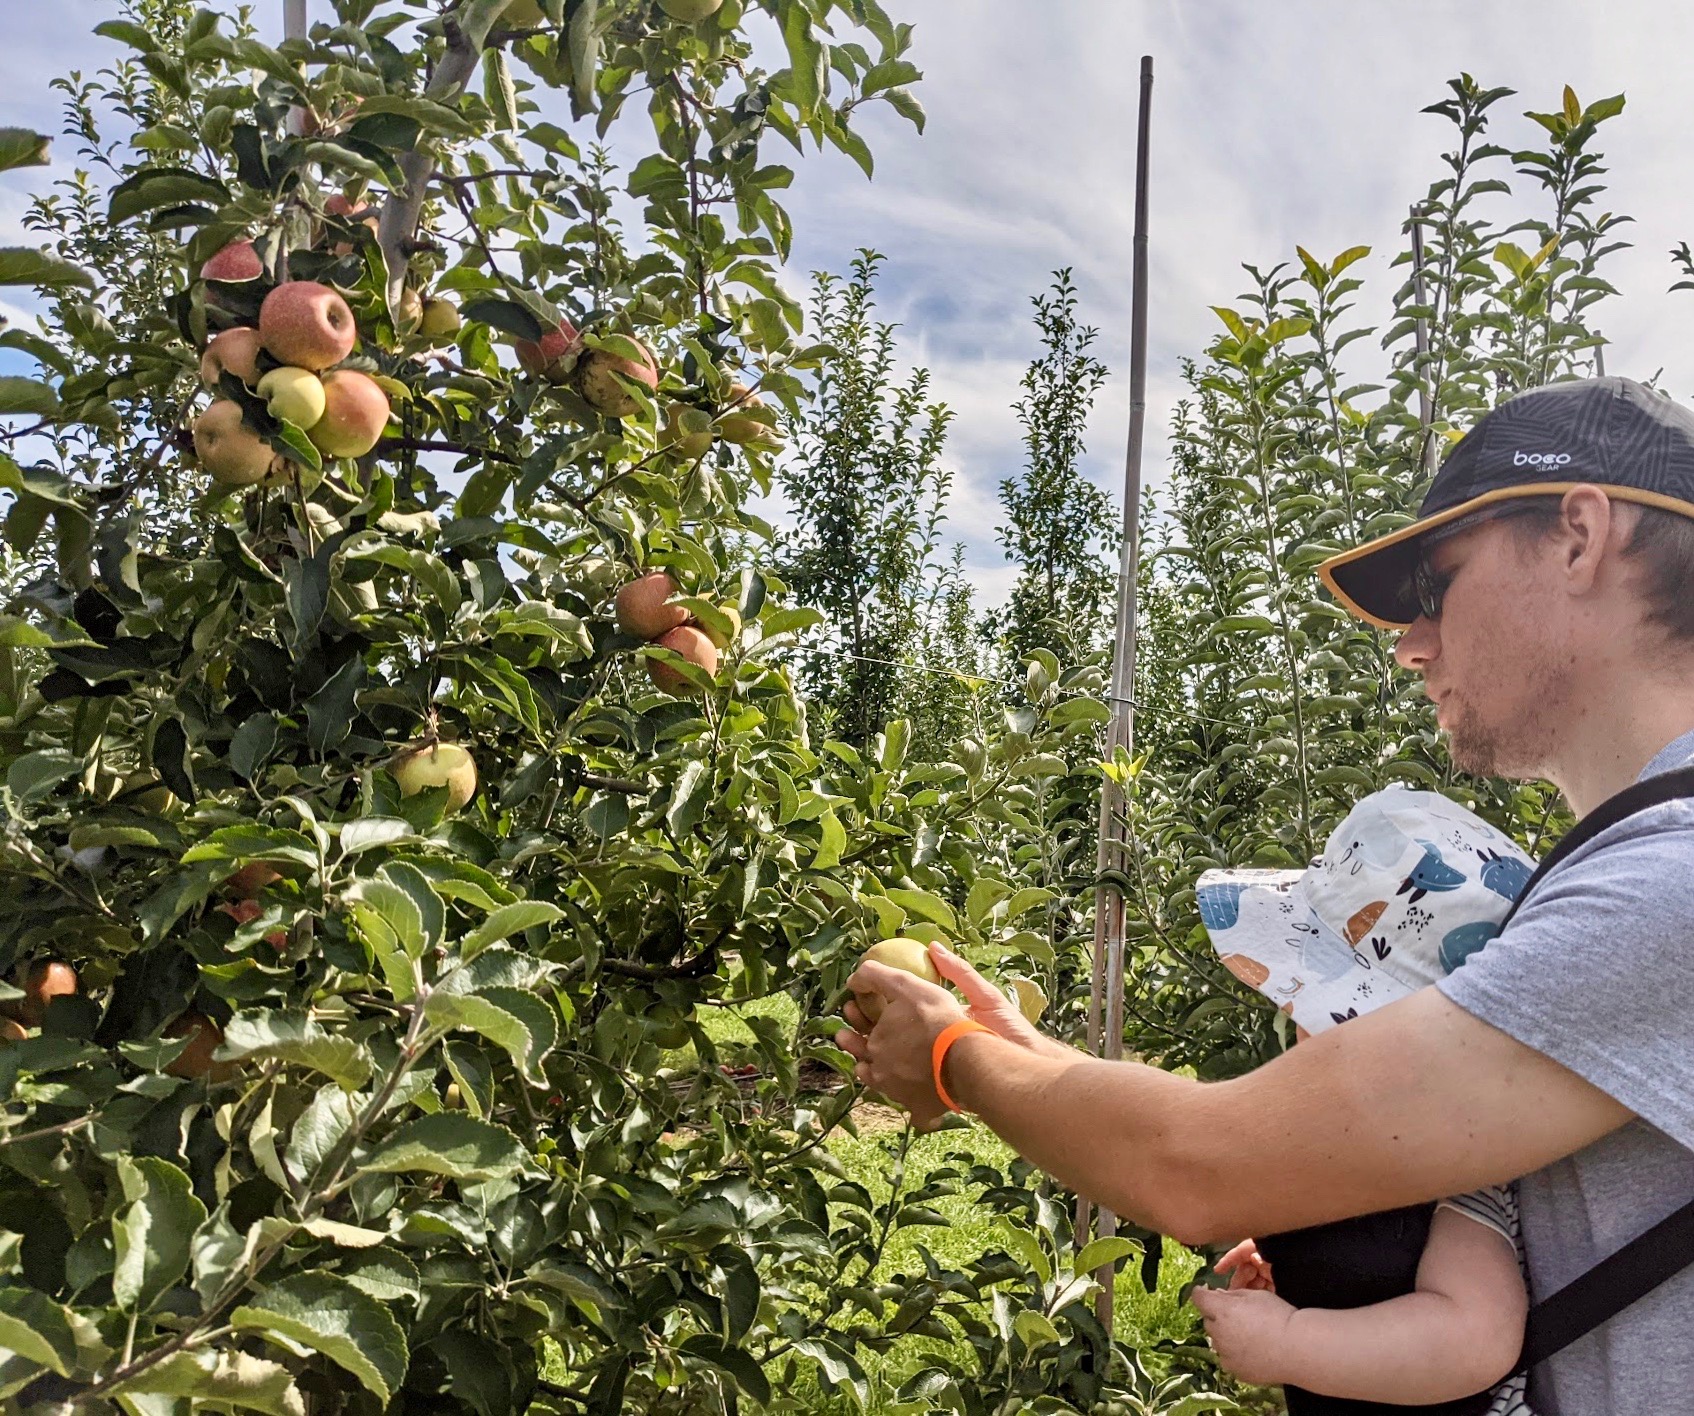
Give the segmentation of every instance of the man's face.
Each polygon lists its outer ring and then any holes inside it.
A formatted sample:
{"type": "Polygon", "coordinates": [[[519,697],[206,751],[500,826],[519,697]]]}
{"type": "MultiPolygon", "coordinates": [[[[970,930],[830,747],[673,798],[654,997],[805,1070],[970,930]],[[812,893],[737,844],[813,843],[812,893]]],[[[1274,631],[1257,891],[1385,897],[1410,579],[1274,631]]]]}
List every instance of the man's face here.
{"type": "Polygon", "coordinates": [[[1540,775],[1561,714],[1572,667],[1571,645],[1556,620],[1560,598],[1551,579],[1552,542],[1520,545],[1508,520],[1484,522],[1438,541],[1427,549],[1424,560],[1435,582],[1446,586],[1439,619],[1418,618],[1394,648],[1400,665],[1423,674],[1426,693],[1437,706],[1437,723],[1449,735],[1452,760],[1460,769],[1474,774],[1527,778],[1540,775]]]}

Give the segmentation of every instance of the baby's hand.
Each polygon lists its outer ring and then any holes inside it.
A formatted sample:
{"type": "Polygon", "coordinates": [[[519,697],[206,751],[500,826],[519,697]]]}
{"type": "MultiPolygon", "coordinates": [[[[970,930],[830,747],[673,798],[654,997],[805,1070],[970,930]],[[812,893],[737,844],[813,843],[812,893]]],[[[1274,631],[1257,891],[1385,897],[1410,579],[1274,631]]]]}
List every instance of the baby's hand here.
{"type": "Polygon", "coordinates": [[[1193,1290],[1192,1301],[1203,1317],[1207,1334],[1220,1365],[1239,1380],[1254,1385],[1272,1385],[1284,1382],[1290,1324],[1296,1308],[1269,1291],[1242,1289],[1222,1290],[1199,1287],[1193,1290]]]}
{"type": "Polygon", "coordinates": [[[1249,1238],[1236,1245],[1215,1263],[1214,1270],[1220,1274],[1232,1274],[1229,1290],[1251,1289],[1275,1292],[1271,1265],[1257,1250],[1255,1241],[1249,1238]]]}

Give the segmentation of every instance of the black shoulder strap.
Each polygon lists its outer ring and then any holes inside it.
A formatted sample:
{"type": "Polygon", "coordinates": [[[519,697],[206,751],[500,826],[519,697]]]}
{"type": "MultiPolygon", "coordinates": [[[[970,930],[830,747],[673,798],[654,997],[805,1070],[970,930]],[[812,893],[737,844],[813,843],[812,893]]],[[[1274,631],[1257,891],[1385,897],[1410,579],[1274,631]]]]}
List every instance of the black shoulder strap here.
{"type": "MultiPolygon", "coordinates": [[[[1694,1205],[1692,1201],[1531,1308],[1518,1370],[1524,1371],[1576,1341],[1694,1263],[1694,1205]]],[[[1508,923],[1548,871],[1602,831],[1638,812],[1678,798],[1694,797],[1694,765],[1650,777],[1613,796],[1575,826],[1541,862],[1505,919],[1508,923]]]]}

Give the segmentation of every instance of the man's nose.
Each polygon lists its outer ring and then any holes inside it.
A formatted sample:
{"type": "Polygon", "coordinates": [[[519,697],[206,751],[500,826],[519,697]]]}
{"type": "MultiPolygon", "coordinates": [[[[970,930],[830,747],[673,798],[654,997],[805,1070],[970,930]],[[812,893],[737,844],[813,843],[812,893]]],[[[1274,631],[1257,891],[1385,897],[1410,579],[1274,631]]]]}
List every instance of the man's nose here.
{"type": "Polygon", "coordinates": [[[1420,615],[1395,643],[1394,654],[1401,667],[1413,671],[1420,671],[1437,655],[1439,647],[1439,631],[1435,622],[1420,615]]]}

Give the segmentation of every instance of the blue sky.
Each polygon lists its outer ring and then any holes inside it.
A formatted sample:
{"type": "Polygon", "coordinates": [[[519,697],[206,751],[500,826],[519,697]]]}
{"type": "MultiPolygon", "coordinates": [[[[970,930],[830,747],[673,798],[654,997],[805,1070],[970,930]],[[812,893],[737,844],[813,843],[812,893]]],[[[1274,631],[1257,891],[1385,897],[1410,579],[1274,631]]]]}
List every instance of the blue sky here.
{"type": "MultiPolygon", "coordinates": [[[[935,393],[958,411],[948,456],[957,473],[952,522],[984,598],[995,599],[1007,584],[995,538],[997,482],[1020,467],[1019,433],[1011,407],[1034,342],[1028,301],[1058,266],[1074,267],[1086,319],[1101,329],[1097,352],[1114,370],[1091,427],[1089,473],[1118,494],[1126,426],[1135,101],[1139,55],[1155,55],[1148,478],[1161,477],[1181,356],[1200,352],[1216,326],[1208,305],[1227,302],[1245,286],[1239,263],[1275,264],[1301,243],[1322,257],[1363,242],[1380,253],[1363,264],[1362,318],[1378,319],[1392,285],[1386,263],[1407,206],[1437,174],[1445,122],[1418,114],[1461,69],[1520,92],[1499,106],[1501,142],[1533,141],[1523,108],[1551,108],[1568,81],[1585,102],[1624,90],[1630,106],[1604,129],[1615,208],[1636,216],[1624,235],[1636,243],[1608,271],[1624,295],[1605,320],[1611,372],[1654,374],[1679,396],[1694,394],[1693,294],[1669,295],[1668,247],[1694,236],[1694,187],[1685,151],[1694,111],[1684,56],[1694,51],[1694,12],[1651,0],[1616,0],[1604,7],[1561,0],[1430,0],[1420,7],[1332,0],[884,0],[895,17],[913,21],[929,130],[920,139],[902,122],[867,111],[865,128],[879,163],[874,183],[837,155],[806,155],[788,197],[798,236],[791,278],[798,289],[811,269],[843,270],[861,245],[884,252],[883,314],[902,323],[905,356],[932,368],[935,393]]],[[[46,80],[70,68],[96,69],[112,49],[88,31],[116,9],[110,0],[6,0],[8,41],[0,56],[0,123],[56,128],[58,106],[46,80]]],[[[0,242],[19,242],[24,190],[52,174],[26,171],[0,180],[0,242]]],[[[279,26],[282,0],[261,0],[260,16],[279,26]]]]}

